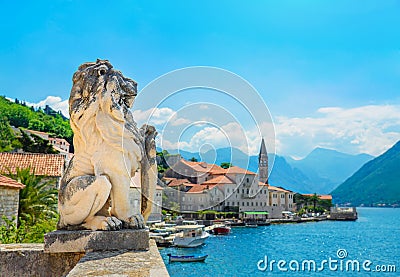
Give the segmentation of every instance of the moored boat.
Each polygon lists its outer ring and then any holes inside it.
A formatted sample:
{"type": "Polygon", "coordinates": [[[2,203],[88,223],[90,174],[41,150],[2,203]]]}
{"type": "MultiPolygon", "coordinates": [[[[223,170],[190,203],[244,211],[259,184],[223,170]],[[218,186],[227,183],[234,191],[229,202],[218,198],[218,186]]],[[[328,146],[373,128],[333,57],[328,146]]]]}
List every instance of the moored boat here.
{"type": "Polygon", "coordinates": [[[207,232],[203,231],[204,225],[183,225],[181,226],[177,226],[176,229],[179,233],[176,234],[174,239],[173,241],[173,245],[179,247],[196,247],[201,245],[205,243],[205,240],[210,236],[207,232]]]}
{"type": "Polygon", "coordinates": [[[224,224],[218,224],[216,225],[215,225],[212,231],[214,235],[226,235],[230,233],[231,229],[230,227],[224,224]]]}
{"type": "Polygon", "coordinates": [[[205,259],[209,256],[207,255],[201,255],[197,256],[193,255],[181,256],[169,254],[167,254],[169,257],[169,262],[201,262],[205,261],[205,259]]]}

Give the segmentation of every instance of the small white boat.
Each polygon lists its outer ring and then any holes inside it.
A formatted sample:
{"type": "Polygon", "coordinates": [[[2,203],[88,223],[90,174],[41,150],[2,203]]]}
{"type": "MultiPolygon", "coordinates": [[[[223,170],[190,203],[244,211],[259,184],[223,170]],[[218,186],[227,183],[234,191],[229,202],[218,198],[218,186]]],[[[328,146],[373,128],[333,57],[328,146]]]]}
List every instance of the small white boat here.
{"type": "Polygon", "coordinates": [[[180,233],[176,233],[173,243],[174,246],[181,247],[197,247],[205,243],[205,240],[210,236],[207,232],[203,231],[204,225],[183,225],[181,226],[176,226],[176,230],[180,233]]]}
{"type": "Polygon", "coordinates": [[[169,262],[201,262],[205,261],[205,259],[209,256],[207,255],[201,255],[197,256],[193,255],[183,256],[179,256],[170,254],[166,254],[169,256],[169,262]]]}

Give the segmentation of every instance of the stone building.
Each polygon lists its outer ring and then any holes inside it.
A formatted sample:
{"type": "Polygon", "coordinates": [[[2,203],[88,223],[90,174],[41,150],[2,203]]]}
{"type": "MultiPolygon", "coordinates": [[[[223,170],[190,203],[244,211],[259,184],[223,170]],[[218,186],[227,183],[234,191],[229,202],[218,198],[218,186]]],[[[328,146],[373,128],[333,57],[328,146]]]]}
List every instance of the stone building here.
{"type": "Polygon", "coordinates": [[[26,186],[12,179],[2,175],[0,175],[0,225],[4,223],[2,217],[5,216],[10,219],[14,218],[16,223],[18,217],[19,197],[19,191],[26,186]]]}
{"type": "MultiPolygon", "coordinates": [[[[129,193],[129,199],[131,208],[134,214],[141,214],[141,191],[140,174],[137,173],[131,180],[130,188],[129,193]]],[[[161,221],[162,217],[162,207],[163,203],[162,202],[163,188],[157,184],[154,197],[154,200],[152,204],[152,210],[150,215],[147,221],[161,221]]]]}
{"type": "Polygon", "coordinates": [[[192,162],[181,159],[175,163],[173,167],[166,171],[163,180],[167,186],[164,191],[168,201],[176,203],[181,212],[189,212],[205,210],[211,210],[244,214],[249,213],[253,214],[268,215],[268,218],[281,218],[284,212],[294,211],[293,198],[294,193],[281,187],[276,187],[268,185],[268,155],[263,139],[260,147],[259,160],[259,173],[257,174],[248,170],[235,166],[225,169],[213,164],[208,164],[205,162],[192,162]]]}

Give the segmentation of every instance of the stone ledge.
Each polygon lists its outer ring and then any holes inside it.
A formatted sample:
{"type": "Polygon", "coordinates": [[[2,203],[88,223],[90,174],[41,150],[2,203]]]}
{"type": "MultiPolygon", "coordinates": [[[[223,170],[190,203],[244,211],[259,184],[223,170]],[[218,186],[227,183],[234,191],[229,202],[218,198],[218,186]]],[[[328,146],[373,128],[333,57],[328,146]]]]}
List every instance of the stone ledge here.
{"type": "Polygon", "coordinates": [[[103,251],[86,253],[84,257],[79,262],[66,277],[79,277],[84,276],[88,277],[95,276],[130,276],[153,277],[165,277],[169,276],[168,272],[155,243],[152,239],[148,251],[129,251],[125,250],[113,251],[103,251]]]}
{"type": "Polygon", "coordinates": [[[14,277],[27,276],[50,277],[55,277],[66,276],[74,267],[84,255],[84,253],[43,253],[44,244],[4,244],[0,246],[0,276],[14,277]]]}
{"type": "Polygon", "coordinates": [[[92,231],[88,230],[68,231],[60,230],[45,234],[44,252],[51,253],[58,253],[73,252],[77,253],[81,252],[102,251],[129,250],[149,250],[149,235],[147,230],[140,230],[124,229],[117,231],[92,231]]]}

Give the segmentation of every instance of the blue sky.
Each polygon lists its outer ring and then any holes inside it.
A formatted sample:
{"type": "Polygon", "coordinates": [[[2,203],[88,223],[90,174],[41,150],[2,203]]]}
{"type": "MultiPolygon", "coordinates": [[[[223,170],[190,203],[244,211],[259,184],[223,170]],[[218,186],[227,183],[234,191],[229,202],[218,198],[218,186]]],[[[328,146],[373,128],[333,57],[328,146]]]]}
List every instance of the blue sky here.
{"type": "MultiPolygon", "coordinates": [[[[23,4],[10,1],[1,1],[0,93],[11,98],[23,99],[31,103],[49,103],[54,106],[65,108],[58,98],[46,98],[53,95],[65,101],[69,96],[72,74],[81,63],[99,58],[109,59],[115,67],[138,82],[140,90],[157,77],[170,71],[190,66],[209,66],[223,68],[241,76],[255,87],[268,106],[275,124],[277,152],[301,158],[317,146],[331,148],[350,153],[366,152],[375,155],[380,154],[400,138],[400,1],[342,1],[157,1],[28,1],[23,4]]],[[[176,111],[187,104],[187,96],[181,95],[166,108],[176,111]]],[[[187,141],[187,150],[196,150],[196,146],[187,141]]],[[[217,94],[212,102],[222,102],[217,94]]],[[[260,143],[254,138],[253,144],[260,143]]]]}

